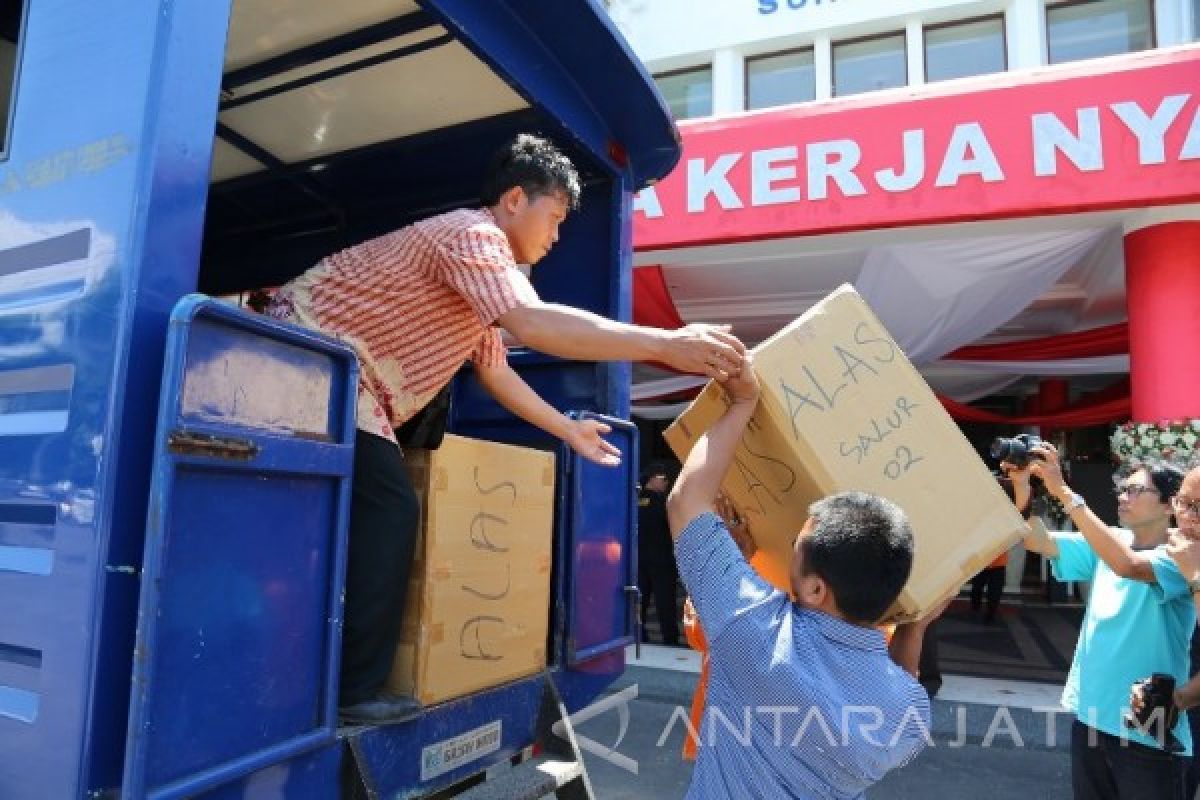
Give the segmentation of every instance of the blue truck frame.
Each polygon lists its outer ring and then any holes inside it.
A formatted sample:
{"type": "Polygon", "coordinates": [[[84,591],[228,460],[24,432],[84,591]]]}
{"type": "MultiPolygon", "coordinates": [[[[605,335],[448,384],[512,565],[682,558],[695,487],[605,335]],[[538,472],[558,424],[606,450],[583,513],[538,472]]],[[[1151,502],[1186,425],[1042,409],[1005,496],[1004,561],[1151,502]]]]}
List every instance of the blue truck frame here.
{"type": "MultiPolygon", "coordinates": [[[[273,163],[263,176],[209,186],[214,132],[237,138],[220,125],[224,51],[233,0],[132,0],[126,3],[27,0],[22,5],[12,106],[0,160],[0,798],[333,797],[352,764],[372,797],[410,797],[435,791],[512,757],[533,741],[548,678],[537,676],[435,706],[398,725],[339,730],[334,710],[357,366],[352,353],[339,344],[201,296],[275,284],[336,247],[473,197],[485,153],[513,132],[536,128],[564,144],[585,175],[584,203],[534,281],[542,296],[620,319],[630,318],[632,193],[672,169],[680,154],[679,137],[652,83],[595,0],[424,0],[400,25],[439,25],[527,100],[530,108],[329,157],[320,165],[326,189],[405,183],[383,212],[359,214],[331,240],[317,232],[264,244],[222,236],[237,209],[302,181],[295,166],[273,163]],[[497,731],[481,756],[458,764],[438,764],[437,745],[479,730],[497,731]]],[[[621,673],[634,615],[636,431],[628,424],[630,365],[571,363],[517,350],[511,363],[561,411],[611,418],[626,460],[620,470],[602,470],[560,449],[547,673],[569,710],[589,704],[621,673]]],[[[557,444],[503,412],[465,374],[456,379],[452,430],[467,435],[552,449],[557,444]]]]}

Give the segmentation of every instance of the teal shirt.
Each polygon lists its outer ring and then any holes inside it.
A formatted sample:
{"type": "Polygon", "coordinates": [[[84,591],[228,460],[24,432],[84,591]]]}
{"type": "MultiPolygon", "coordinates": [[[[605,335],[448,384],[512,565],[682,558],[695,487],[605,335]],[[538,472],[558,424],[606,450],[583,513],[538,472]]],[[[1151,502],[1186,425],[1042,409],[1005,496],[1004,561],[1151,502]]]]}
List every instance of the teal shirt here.
{"type": "MultiPolygon", "coordinates": [[[[1157,748],[1156,740],[1125,727],[1122,713],[1129,708],[1130,685],[1156,672],[1172,674],[1180,687],[1189,679],[1189,643],[1196,624],[1196,613],[1185,578],[1162,546],[1141,552],[1150,558],[1157,582],[1153,584],[1118,577],[1096,554],[1080,533],[1051,533],[1060,555],[1049,561],[1057,580],[1093,582],[1074,657],[1061,702],[1083,723],[1113,736],[1126,736],[1131,740],[1157,748]]],[[[1185,714],[1181,714],[1173,733],[1185,747],[1187,756],[1192,754],[1191,737],[1185,714]]],[[[1130,531],[1119,531],[1128,542],[1133,540],[1130,531]]]]}

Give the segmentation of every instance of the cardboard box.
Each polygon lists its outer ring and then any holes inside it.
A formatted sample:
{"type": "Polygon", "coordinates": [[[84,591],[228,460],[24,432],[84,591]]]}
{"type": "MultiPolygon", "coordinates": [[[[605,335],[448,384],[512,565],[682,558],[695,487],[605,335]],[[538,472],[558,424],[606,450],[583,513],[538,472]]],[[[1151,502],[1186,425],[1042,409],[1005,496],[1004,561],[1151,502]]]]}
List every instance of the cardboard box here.
{"type": "MultiPolygon", "coordinates": [[[[824,496],[848,489],[877,493],[897,503],[909,516],[917,542],[912,577],[882,622],[913,620],[951,594],[1020,537],[1024,522],[968,441],[859,295],[846,284],[753,351],[763,395],[722,486],[749,525],[761,550],[752,563],[769,581],[786,590],[794,537],[806,521],[808,504],[824,496]]],[[[711,382],[664,436],[682,460],[697,439],[726,409],[723,392],[711,382]]]]}
{"type": "Polygon", "coordinates": [[[555,469],[554,453],[448,435],[437,451],[408,450],[404,457],[420,502],[421,522],[399,644],[387,685],[390,691],[413,695],[424,705],[436,703],[533,674],[545,667],[550,601],[555,469]]]}

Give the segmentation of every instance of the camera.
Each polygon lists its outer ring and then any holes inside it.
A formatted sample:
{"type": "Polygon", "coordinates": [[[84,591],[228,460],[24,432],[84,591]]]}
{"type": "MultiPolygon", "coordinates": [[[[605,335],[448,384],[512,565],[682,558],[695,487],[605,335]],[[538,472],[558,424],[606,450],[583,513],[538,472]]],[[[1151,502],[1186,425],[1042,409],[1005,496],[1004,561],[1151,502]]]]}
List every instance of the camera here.
{"type": "Polygon", "coordinates": [[[1140,712],[1127,712],[1122,716],[1126,727],[1137,730],[1159,740],[1167,751],[1173,753],[1183,752],[1184,748],[1172,733],[1179,716],[1179,711],[1174,702],[1175,679],[1171,674],[1155,673],[1149,677],[1135,684],[1135,688],[1140,689],[1143,699],[1143,705],[1140,712]]]}
{"type": "Polygon", "coordinates": [[[1043,440],[1036,435],[1028,434],[1020,434],[1011,438],[998,437],[993,440],[990,449],[991,456],[998,461],[1007,462],[1018,468],[1023,468],[1027,466],[1032,458],[1042,458],[1036,453],[1032,452],[1034,448],[1043,444],[1043,440]]]}

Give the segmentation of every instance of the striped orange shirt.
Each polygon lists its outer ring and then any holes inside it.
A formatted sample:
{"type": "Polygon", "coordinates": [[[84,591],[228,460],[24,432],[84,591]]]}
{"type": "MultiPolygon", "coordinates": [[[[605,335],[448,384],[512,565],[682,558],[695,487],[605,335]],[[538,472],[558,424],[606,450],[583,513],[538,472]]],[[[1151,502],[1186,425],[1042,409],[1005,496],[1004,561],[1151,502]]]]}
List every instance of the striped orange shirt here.
{"type": "Polygon", "coordinates": [[[279,290],[266,311],[269,315],[335,336],[352,345],[360,357],[358,429],[395,441],[394,429],[426,405],[468,359],[484,367],[504,364],[507,351],[493,322],[512,308],[538,303],[537,293],[516,265],[509,242],[488,209],[461,209],[434,216],[329,256],[279,290]]]}

